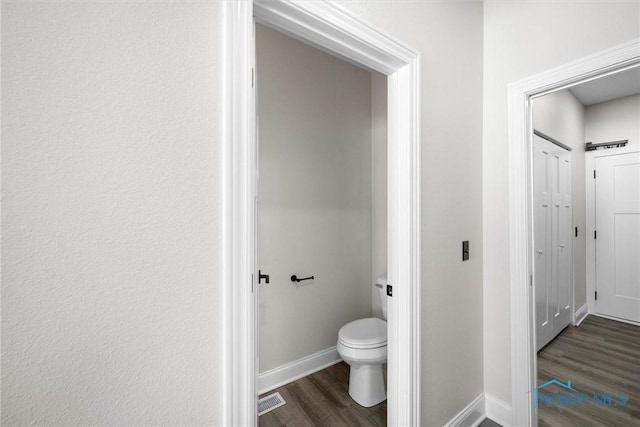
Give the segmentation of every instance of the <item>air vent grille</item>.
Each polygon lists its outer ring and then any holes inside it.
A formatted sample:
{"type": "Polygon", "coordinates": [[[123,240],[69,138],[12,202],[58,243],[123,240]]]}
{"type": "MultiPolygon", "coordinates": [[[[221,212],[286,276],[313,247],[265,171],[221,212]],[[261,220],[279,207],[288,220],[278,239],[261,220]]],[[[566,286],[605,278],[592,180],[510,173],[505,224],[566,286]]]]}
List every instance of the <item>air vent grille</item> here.
{"type": "Polygon", "coordinates": [[[282,397],[279,392],[277,392],[259,399],[258,404],[258,415],[260,416],[273,410],[279,407],[284,405],[286,403],[282,397]]]}

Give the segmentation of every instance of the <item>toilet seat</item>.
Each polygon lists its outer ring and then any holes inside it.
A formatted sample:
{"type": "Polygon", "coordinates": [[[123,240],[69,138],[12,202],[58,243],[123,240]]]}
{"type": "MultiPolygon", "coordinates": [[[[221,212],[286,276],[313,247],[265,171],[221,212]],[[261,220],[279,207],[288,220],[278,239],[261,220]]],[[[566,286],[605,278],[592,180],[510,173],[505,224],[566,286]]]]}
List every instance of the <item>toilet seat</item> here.
{"type": "Polygon", "coordinates": [[[353,321],[343,326],[339,331],[339,342],[347,347],[355,349],[370,349],[382,347],[387,345],[387,322],[377,318],[366,318],[353,321]]]}

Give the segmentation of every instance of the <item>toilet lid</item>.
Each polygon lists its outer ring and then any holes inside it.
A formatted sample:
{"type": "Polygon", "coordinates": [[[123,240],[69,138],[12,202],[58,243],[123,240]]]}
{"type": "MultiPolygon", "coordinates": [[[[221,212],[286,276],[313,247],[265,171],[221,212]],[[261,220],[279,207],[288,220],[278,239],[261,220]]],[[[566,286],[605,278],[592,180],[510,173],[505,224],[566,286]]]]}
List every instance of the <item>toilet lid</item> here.
{"type": "Polygon", "coordinates": [[[353,321],[343,326],[339,331],[339,340],[346,346],[354,348],[371,348],[380,347],[387,344],[387,322],[377,318],[366,318],[353,321]]]}

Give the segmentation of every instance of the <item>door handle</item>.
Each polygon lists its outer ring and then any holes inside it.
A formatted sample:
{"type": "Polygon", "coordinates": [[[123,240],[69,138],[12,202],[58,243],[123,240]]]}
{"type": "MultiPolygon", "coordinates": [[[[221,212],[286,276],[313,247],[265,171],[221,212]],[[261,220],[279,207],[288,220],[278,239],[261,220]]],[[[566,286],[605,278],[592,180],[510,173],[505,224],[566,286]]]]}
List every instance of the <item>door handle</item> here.
{"type": "Polygon", "coordinates": [[[540,249],[536,251],[538,254],[543,254],[543,250],[540,249]]]}
{"type": "Polygon", "coordinates": [[[567,246],[564,244],[560,244],[560,248],[564,248],[567,246]]]}
{"type": "Polygon", "coordinates": [[[260,273],[262,272],[259,269],[259,284],[261,284],[263,279],[265,279],[265,283],[268,284],[270,283],[270,280],[269,275],[260,273]]]}

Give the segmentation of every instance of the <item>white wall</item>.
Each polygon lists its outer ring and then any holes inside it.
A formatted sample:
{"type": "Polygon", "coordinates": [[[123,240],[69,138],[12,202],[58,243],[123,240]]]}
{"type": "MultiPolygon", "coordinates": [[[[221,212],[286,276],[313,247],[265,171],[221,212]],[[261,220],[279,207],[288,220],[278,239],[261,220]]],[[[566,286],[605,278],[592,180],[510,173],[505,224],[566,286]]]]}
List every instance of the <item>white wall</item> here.
{"type": "Polygon", "coordinates": [[[533,105],[533,124],[534,128],[572,148],[571,154],[572,164],[572,202],[573,226],[578,227],[579,233],[573,240],[574,256],[575,310],[580,309],[586,302],[586,223],[585,210],[586,206],[585,195],[585,109],[581,102],[568,90],[562,90],[534,99],[533,105]]]}
{"type": "MultiPolygon", "coordinates": [[[[378,276],[387,271],[387,76],[372,71],[371,76],[371,118],[372,122],[371,135],[371,162],[372,232],[371,283],[375,283],[378,276]]],[[[372,316],[383,318],[380,293],[378,287],[372,286],[372,316]]]]}
{"type": "Polygon", "coordinates": [[[220,421],[220,331],[221,153],[219,141],[221,133],[221,5],[216,2],[2,2],[2,425],[215,425],[220,421]]]}
{"type": "Polygon", "coordinates": [[[424,2],[406,1],[360,2],[342,1],[347,8],[384,31],[416,49],[421,55],[421,146],[422,248],[422,346],[421,409],[423,425],[444,425],[483,391],[482,364],[482,192],[482,2],[424,2]],[[462,240],[470,240],[471,260],[462,263],[462,240]]]}
{"type": "Polygon", "coordinates": [[[260,318],[260,372],[266,371],[336,345],[339,328],[350,321],[371,316],[372,192],[371,172],[371,73],[327,54],[264,26],[256,26],[260,169],[258,225],[260,268],[270,275],[270,284],[261,284],[259,302],[260,318]],[[289,280],[292,273],[300,277],[315,276],[314,280],[296,285],[289,280]]]}
{"type": "Polygon", "coordinates": [[[586,141],[596,143],[624,140],[628,140],[628,146],[640,144],[640,94],[630,96],[588,106],[585,111],[585,131],[586,141]]]}
{"type": "Polygon", "coordinates": [[[517,2],[485,1],[484,6],[484,102],[483,158],[484,266],[484,353],[485,392],[507,402],[511,401],[510,353],[509,229],[507,109],[507,88],[508,84],[640,36],[640,2],[579,2],[569,1],[555,2],[521,1],[517,2]]]}
{"type": "MultiPolygon", "coordinates": [[[[3,244],[2,319],[2,425],[47,424],[94,425],[214,425],[220,423],[220,326],[221,206],[220,157],[222,20],[219,2],[139,2],[86,3],[61,1],[53,3],[2,3],[3,244]]],[[[478,2],[344,2],[345,7],[421,52],[422,224],[423,263],[422,372],[423,425],[443,425],[482,392],[482,213],[481,208],[482,4],[478,2]],[[471,261],[460,262],[461,240],[471,240],[471,261]]]]}
{"type": "MultiPolygon", "coordinates": [[[[2,423],[55,425],[218,424],[220,419],[220,268],[221,264],[220,129],[222,27],[219,2],[85,3],[72,2],[2,3],[3,258],[2,291],[2,423]]],[[[506,84],[639,36],[638,2],[487,2],[484,6],[484,56],[482,2],[343,2],[349,10],[421,52],[422,224],[423,272],[422,363],[423,425],[443,425],[484,390],[510,401],[507,127],[506,84]],[[461,240],[471,240],[471,261],[460,262],[461,240]],[[481,303],[484,256],[484,317],[481,303]]]]}

